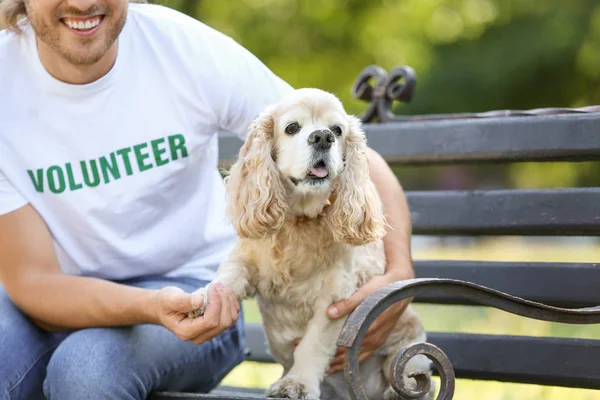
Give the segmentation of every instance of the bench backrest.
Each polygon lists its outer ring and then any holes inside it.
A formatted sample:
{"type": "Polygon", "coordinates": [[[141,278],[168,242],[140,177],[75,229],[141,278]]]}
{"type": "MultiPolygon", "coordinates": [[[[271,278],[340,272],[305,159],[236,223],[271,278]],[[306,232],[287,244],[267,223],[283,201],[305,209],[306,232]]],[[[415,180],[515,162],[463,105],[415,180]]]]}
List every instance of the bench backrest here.
{"type": "MultiPolygon", "coordinates": [[[[600,113],[573,113],[552,115],[457,119],[411,120],[364,125],[369,144],[393,165],[441,165],[473,163],[572,161],[600,160],[600,113]]],[[[538,190],[406,191],[415,235],[454,236],[514,235],[525,236],[600,236],[600,188],[578,188],[572,189],[538,190]]],[[[438,346],[450,357],[458,378],[480,379],[600,389],[600,340],[431,332],[428,341],[438,346]]],[[[516,296],[557,307],[576,308],[600,305],[600,264],[574,263],[459,261],[415,261],[417,277],[432,278],[448,278],[472,282],[516,296]]],[[[248,330],[249,360],[272,361],[264,345],[264,333],[261,326],[250,324],[248,330]]],[[[415,302],[442,304],[475,304],[459,295],[445,296],[432,292],[416,297],[415,302]]],[[[221,160],[226,162],[235,158],[241,142],[233,136],[223,134],[220,142],[221,160]]]]}
{"type": "MultiPolygon", "coordinates": [[[[587,161],[600,159],[600,113],[554,115],[401,122],[373,126],[370,143],[381,150],[391,162],[409,165],[516,162],[587,161]]],[[[566,189],[540,190],[425,191],[407,193],[414,233],[418,235],[459,236],[600,236],[600,188],[571,188],[566,189]]],[[[444,350],[454,365],[457,377],[576,387],[600,388],[600,364],[594,361],[600,356],[600,340],[543,337],[439,333],[431,333],[429,341],[444,350]]],[[[416,261],[417,277],[455,279],[475,283],[526,299],[562,308],[592,307],[600,305],[600,264],[588,263],[444,261],[416,261]]],[[[441,304],[474,304],[461,296],[443,296],[434,292],[418,297],[414,301],[441,304]]]]}

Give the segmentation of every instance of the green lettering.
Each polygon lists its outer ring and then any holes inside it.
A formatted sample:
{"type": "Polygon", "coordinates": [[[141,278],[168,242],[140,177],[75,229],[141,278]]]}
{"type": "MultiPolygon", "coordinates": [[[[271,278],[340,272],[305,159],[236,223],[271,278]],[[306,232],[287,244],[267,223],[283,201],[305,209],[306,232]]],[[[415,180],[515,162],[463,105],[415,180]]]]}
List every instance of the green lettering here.
{"type": "Polygon", "coordinates": [[[130,161],[129,158],[129,154],[132,150],[132,149],[128,147],[129,148],[124,148],[117,151],[116,153],[120,155],[123,159],[127,175],[130,176],[133,174],[130,161]]]}
{"type": "Polygon", "coordinates": [[[157,166],[161,166],[166,164],[170,161],[167,159],[161,159],[161,155],[166,152],[166,148],[162,149],[159,149],[158,145],[164,142],[166,140],[163,138],[159,138],[161,139],[156,139],[151,141],[151,145],[156,163],[157,166]]]}
{"type": "Polygon", "coordinates": [[[185,146],[185,140],[184,136],[180,134],[176,134],[168,137],[170,148],[172,161],[178,159],[177,153],[178,149],[181,153],[182,158],[189,156],[187,150],[185,146]]]}
{"type": "Polygon", "coordinates": [[[41,193],[43,192],[43,169],[37,169],[36,171],[37,179],[32,170],[27,170],[28,173],[36,190],[37,191],[41,193]]]}
{"type": "Polygon", "coordinates": [[[72,168],[71,163],[66,163],[67,177],[68,177],[69,185],[70,190],[73,191],[83,188],[83,185],[80,183],[76,183],[74,177],[72,168]]]}
{"type": "Polygon", "coordinates": [[[48,185],[50,189],[53,193],[62,193],[66,188],[65,178],[63,170],[58,166],[55,165],[48,168],[47,173],[48,185]],[[56,176],[56,181],[55,178],[55,174],[56,176]]]}
{"type": "Polygon", "coordinates": [[[110,179],[108,173],[110,172],[114,180],[120,179],[120,174],[115,153],[110,153],[110,164],[106,157],[102,156],[99,160],[104,180],[105,183],[109,183],[110,179]]]}
{"type": "Polygon", "coordinates": [[[96,160],[90,160],[90,164],[93,176],[93,181],[90,177],[87,162],[83,161],[80,162],[83,173],[84,181],[87,186],[92,187],[98,186],[100,182],[100,176],[99,178],[98,168],[96,160]]]}
{"type": "Polygon", "coordinates": [[[137,161],[140,172],[153,168],[152,164],[144,164],[144,160],[150,157],[151,156],[147,153],[141,153],[141,150],[147,147],[149,145],[146,143],[143,143],[133,146],[134,151],[137,161]]]}

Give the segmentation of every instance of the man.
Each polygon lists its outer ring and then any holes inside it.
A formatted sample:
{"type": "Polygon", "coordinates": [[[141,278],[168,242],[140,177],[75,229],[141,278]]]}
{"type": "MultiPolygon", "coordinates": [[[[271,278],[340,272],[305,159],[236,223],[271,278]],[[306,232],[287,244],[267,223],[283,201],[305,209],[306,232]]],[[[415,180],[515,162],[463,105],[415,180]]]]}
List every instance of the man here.
{"type": "MultiPolygon", "coordinates": [[[[243,138],[251,121],[265,107],[292,89],[236,42],[199,22],[168,8],[119,0],[0,0],[0,19],[8,29],[0,32],[0,313],[0,399],[56,398],[61,400],[96,398],[142,399],[155,390],[208,392],[243,359],[243,330],[240,305],[227,288],[214,289],[205,317],[191,320],[185,314],[201,305],[193,292],[211,280],[218,265],[232,245],[236,235],[224,217],[224,186],[218,170],[217,130],[229,130],[243,138]]],[[[412,277],[409,218],[401,187],[381,157],[370,152],[371,174],[382,196],[392,228],[385,239],[389,273],[366,284],[355,296],[331,307],[330,318],[348,315],[365,296],[393,281],[412,277]]],[[[405,306],[400,304],[380,318],[366,340],[361,359],[369,356],[390,330],[405,306]]],[[[339,371],[344,359],[340,354],[333,362],[331,372],[339,371]]]]}

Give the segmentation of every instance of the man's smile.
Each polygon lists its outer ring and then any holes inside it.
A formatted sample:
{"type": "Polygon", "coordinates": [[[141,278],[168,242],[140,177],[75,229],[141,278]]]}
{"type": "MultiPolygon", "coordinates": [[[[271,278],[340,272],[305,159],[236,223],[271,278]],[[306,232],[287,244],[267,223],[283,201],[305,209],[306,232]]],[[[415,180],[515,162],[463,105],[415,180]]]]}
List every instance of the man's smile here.
{"type": "Polygon", "coordinates": [[[98,15],[100,16],[96,16],[84,18],[72,18],[70,17],[62,18],[61,21],[69,30],[76,34],[80,36],[88,36],[92,35],[97,32],[103,20],[104,16],[98,15]]]}

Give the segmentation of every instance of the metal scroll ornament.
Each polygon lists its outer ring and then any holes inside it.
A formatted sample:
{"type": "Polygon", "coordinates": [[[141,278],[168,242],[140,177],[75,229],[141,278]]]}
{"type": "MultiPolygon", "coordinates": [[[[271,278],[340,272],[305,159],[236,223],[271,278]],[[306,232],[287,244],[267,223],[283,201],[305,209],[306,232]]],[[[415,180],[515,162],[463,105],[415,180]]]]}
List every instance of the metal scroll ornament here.
{"type": "Polygon", "coordinates": [[[414,95],[417,81],[415,72],[410,66],[399,66],[392,69],[389,73],[384,69],[376,65],[371,65],[361,71],[352,88],[352,96],[370,104],[367,110],[361,117],[362,122],[388,122],[453,119],[482,118],[517,117],[563,114],[580,114],[600,112],[600,105],[594,105],[575,108],[550,107],[525,110],[494,110],[484,112],[468,113],[435,114],[417,115],[397,115],[392,112],[393,101],[409,103],[414,95]],[[374,86],[370,84],[374,81],[374,86]]]}
{"type": "MultiPolygon", "coordinates": [[[[534,319],[554,322],[576,324],[593,324],[600,323],[600,307],[569,309],[555,307],[527,300],[469,282],[449,279],[427,278],[419,278],[393,283],[379,290],[368,297],[350,314],[340,334],[337,345],[348,348],[345,366],[345,378],[350,391],[351,398],[355,400],[368,400],[360,379],[358,358],[364,337],[371,324],[383,311],[396,302],[430,292],[434,292],[441,295],[460,296],[480,304],[490,306],[514,314],[534,319]]],[[[396,391],[406,398],[419,398],[428,392],[430,383],[425,373],[412,376],[417,382],[417,388],[413,390],[404,387],[402,376],[404,367],[411,358],[418,354],[423,354],[433,361],[440,376],[441,386],[436,400],[451,400],[454,394],[455,376],[451,362],[440,348],[428,343],[416,343],[401,350],[395,357],[390,370],[391,384],[396,391]]]]}
{"type": "Polygon", "coordinates": [[[400,66],[395,68],[388,73],[382,68],[378,66],[373,65],[367,67],[361,72],[352,89],[352,95],[357,98],[369,103],[369,108],[361,118],[363,122],[370,122],[376,119],[380,122],[384,122],[397,120],[405,118],[395,116],[391,111],[393,101],[411,102],[413,96],[416,84],[416,73],[410,66],[400,66]],[[371,86],[370,81],[374,80],[376,86],[371,86]],[[398,82],[403,78],[403,83],[398,82]]]}

